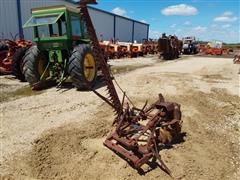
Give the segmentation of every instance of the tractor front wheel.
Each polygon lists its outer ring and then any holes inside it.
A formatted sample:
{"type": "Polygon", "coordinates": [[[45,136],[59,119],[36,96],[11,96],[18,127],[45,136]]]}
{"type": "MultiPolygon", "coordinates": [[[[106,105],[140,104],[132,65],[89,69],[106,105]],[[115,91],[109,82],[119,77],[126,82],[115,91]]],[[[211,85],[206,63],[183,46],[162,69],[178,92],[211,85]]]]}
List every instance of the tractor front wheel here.
{"type": "Polygon", "coordinates": [[[46,68],[48,63],[48,61],[44,54],[36,47],[38,46],[32,46],[32,47],[28,49],[23,59],[22,67],[24,76],[25,76],[25,79],[29,82],[30,86],[34,86],[33,87],[38,83],[40,82],[41,78],[43,79],[48,76],[48,72],[46,68]]]}
{"type": "Polygon", "coordinates": [[[95,84],[96,79],[97,75],[97,68],[96,61],[93,54],[92,50],[89,45],[85,44],[82,44],[75,47],[69,60],[68,68],[68,72],[70,76],[74,86],[79,90],[88,90],[92,88],[95,84]]]}

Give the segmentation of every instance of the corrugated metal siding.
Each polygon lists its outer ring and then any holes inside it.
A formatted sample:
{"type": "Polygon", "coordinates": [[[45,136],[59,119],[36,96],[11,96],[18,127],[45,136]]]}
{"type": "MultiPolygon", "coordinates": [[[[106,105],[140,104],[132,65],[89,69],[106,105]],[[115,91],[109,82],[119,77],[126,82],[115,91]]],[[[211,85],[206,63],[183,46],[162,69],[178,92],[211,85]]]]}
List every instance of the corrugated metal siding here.
{"type": "Polygon", "coordinates": [[[144,40],[142,39],[147,39],[148,37],[148,26],[146,26],[146,25],[135,22],[134,27],[134,40],[136,40],[137,42],[141,42],[144,40]]]}
{"type": "Polygon", "coordinates": [[[118,39],[120,41],[128,42],[132,42],[133,21],[128,20],[123,18],[117,17],[116,18],[116,39],[118,39]]]}
{"type": "Polygon", "coordinates": [[[17,10],[16,0],[0,0],[0,39],[12,39],[12,36],[14,36],[18,34],[19,32],[18,27],[17,10]]]}
{"type": "Polygon", "coordinates": [[[109,40],[114,38],[114,16],[101,12],[89,8],[89,13],[91,17],[93,24],[97,33],[98,38],[101,39],[103,38],[103,40],[109,40]],[[102,38],[101,36],[102,34],[102,38]]]}
{"type": "MultiPolygon", "coordinates": [[[[97,33],[99,39],[102,33],[104,40],[109,40],[115,36],[120,41],[124,41],[128,42],[136,39],[140,43],[142,39],[147,38],[148,34],[148,26],[146,25],[135,22],[134,34],[134,38],[132,38],[133,32],[133,23],[134,21],[116,16],[115,33],[114,32],[114,17],[115,15],[108,13],[103,12],[98,10],[89,8],[89,12],[97,33]]],[[[17,4],[16,0],[0,0],[0,24],[1,22],[0,31],[0,38],[7,38],[11,39],[11,32],[14,36],[19,33],[18,19],[17,12],[17,4]]],[[[31,8],[59,5],[65,5],[69,6],[78,7],[72,3],[67,2],[64,0],[20,0],[21,6],[22,23],[24,24],[28,19],[31,15],[31,8]]],[[[32,40],[32,28],[24,29],[24,35],[25,39],[32,40]]]]}

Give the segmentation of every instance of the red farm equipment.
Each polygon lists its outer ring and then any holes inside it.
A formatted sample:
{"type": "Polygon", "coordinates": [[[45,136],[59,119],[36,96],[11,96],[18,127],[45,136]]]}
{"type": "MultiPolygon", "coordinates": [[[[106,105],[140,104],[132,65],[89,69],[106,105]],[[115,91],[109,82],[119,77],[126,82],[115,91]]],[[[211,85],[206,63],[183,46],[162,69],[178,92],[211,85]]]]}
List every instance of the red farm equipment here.
{"type": "Polygon", "coordinates": [[[151,54],[153,55],[158,53],[158,43],[156,41],[150,40],[151,41],[146,40],[145,42],[144,40],[143,47],[143,53],[144,55],[151,54]]]}
{"type": "Polygon", "coordinates": [[[143,44],[133,43],[131,46],[131,57],[134,57],[143,56],[143,44]]]}
{"type": "Polygon", "coordinates": [[[13,73],[18,79],[23,80],[24,80],[20,67],[21,62],[20,61],[21,57],[25,55],[26,50],[32,46],[32,42],[21,39],[19,40],[14,41],[10,40],[0,40],[0,73],[3,74],[9,74],[13,73]]]}
{"type": "Polygon", "coordinates": [[[223,55],[224,52],[228,52],[222,48],[222,42],[218,41],[212,41],[208,43],[205,47],[203,53],[205,53],[207,55],[215,55],[219,56],[223,55]]]}

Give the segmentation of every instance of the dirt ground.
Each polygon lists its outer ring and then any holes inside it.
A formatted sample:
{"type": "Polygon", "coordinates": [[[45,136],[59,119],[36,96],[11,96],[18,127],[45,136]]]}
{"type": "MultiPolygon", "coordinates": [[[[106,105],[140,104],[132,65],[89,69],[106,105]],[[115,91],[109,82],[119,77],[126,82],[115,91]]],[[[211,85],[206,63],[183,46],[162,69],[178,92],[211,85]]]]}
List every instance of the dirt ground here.
{"type": "MultiPolygon", "coordinates": [[[[112,179],[172,179],[158,167],[143,166],[144,173],[140,174],[110,150],[103,146],[103,141],[112,129],[111,124],[113,120],[113,111],[108,105],[91,92],[80,92],[73,88],[58,89],[52,88],[39,92],[31,92],[26,83],[21,83],[7,76],[0,77],[1,98],[1,136],[0,176],[7,179],[112,179]]],[[[197,180],[222,179],[237,180],[240,175],[240,76],[240,66],[232,64],[232,59],[224,58],[211,58],[190,56],[174,61],[159,62],[156,57],[143,58],[136,60],[121,60],[110,63],[114,70],[116,80],[132,99],[136,105],[141,107],[147,99],[152,102],[156,99],[159,93],[163,94],[168,101],[180,102],[183,115],[183,126],[184,142],[174,144],[172,148],[161,150],[160,155],[172,172],[174,179],[197,180]]],[[[104,93],[104,87],[97,90],[104,93]]]]}

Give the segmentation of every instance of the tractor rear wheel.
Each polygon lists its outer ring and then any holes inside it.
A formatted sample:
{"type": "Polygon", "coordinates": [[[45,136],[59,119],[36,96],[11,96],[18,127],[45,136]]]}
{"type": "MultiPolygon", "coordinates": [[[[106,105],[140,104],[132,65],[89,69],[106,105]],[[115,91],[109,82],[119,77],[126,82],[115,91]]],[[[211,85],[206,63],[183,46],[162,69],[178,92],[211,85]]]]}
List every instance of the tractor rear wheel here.
{"type": "Polygon", "coordinates": [[[73,82],[73,85],[79,90],[88,90],[92,88],[95,84],[96,79],[97,75],[97,68],[96,61],[93,54],[92,50],[89,45],[85,44],[82,44],[75,47],[69,60],[68,68],[68,72],[73,82]]]}
{"type": "Polygon", "coordinates": [[[25,77],[25,79],[29,82],[30,86],[33,86],[41,80],[41,76],[45,76],[43,78],[48,76],[48,72],[46,69],[48,62],[47,58],[45,56],[37,47],[38,46],[33,46],[27,50],[25,55],[23,59],[23,73],[25,77]]]}
{"type": "Polygon", "coordinates": [[[24,75],[22,71],[22,66],[23,58],[28,48],[19,48],[21,49],[17,49],[15,53],[14,53],[12,65],[12,72],[15,77],[21,81],[25,81],[25,79],[24,75]]]}

